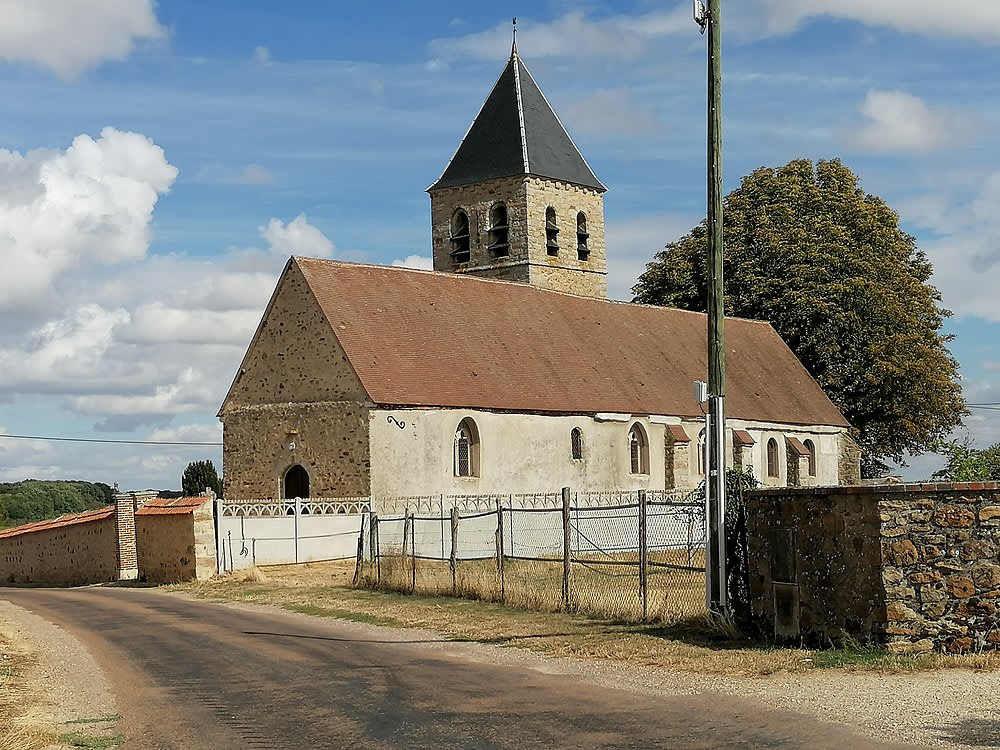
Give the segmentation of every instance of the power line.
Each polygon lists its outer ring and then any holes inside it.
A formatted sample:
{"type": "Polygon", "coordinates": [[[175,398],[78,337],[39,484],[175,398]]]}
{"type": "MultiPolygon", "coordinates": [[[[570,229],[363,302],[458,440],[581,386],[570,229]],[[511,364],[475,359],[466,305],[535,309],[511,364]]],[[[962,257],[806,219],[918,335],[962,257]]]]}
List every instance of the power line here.
{"type": "Polygon", "coordinates": [[[1000,411],[1000,404],[966,404],[967,408],[973,409],[986,410],[1000,411]]]}
{"type": "Polygon", "coordinates": [[[203,446],[222,447],[222,442],[167,441],[120,440],[112,439],[78,438],[64,437],[20,435],[0,433],[0,438],[53,441],[112,444],[151,445],[182,446],[203,446]]]}

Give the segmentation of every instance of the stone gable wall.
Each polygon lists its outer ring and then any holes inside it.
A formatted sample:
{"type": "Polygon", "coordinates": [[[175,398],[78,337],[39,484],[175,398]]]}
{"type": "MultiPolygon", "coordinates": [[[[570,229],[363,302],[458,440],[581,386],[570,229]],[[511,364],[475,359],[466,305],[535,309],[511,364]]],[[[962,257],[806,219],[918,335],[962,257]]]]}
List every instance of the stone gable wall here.
{"type": "Polygon", "coordinates": [[[844,636],[887,643],[892,651],[905,652],[938,650],[958,653],[997,648],[1000,636],[1000,483],[975,483],[758,490],[747,494],[750,589],[753,612],[779,639],[821,643],[840,641],[844,636]]]}
{"type": "Polygon", "coordinates": [[[366,395],[359,379],[351,366],[330,325],[299,269],[293,263],[281,278],[278,287],[221,411],[223,420],[231,410],[250,405],[329,401],[364,400],[366,395]]]}
{"type": "Polygon", "coordinates": [[[288,469],[297,464],[306,469],[310,479],[310,494],[315,497],[344,497],[370,494],[369,408],[359,402],[324,402],[304,404],[264,404],[233,411],[226,415],[223,427],[224,497],[235,500],[282,497],[283,479],[288,469]]]}

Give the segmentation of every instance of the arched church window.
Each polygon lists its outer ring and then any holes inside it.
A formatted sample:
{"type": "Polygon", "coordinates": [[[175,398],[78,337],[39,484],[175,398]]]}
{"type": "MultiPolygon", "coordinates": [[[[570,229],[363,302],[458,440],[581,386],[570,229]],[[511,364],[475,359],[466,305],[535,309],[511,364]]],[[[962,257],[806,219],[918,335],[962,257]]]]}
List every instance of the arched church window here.
{"type": "Polygon", "coordinates": [[[508,213],[504,204],[498,203],[492,208],[490,214],[489,243],[488,250],[493,258],[509,257],[509,236],[508,213]]]}
{"type": "Polygon", "coordinates": [[[310,498],[310,480],[309,475],[306,469],[300,465],[297,464],[290,467],[285,473],[282,486],[284,499],[305,498],[310,498]]]}
{"type": "Polygon", "coordinates": [[[768,440],[766,447],[767,476],[771,478],[776,478],[780,476],[779,461],[779,449],[778,442],[772,438],[768,440]]]}
{"type": "Polygon", "coordinates": [[[808,476],[815,477],[817,473],[816,452],[815,445],[811,439],[807,439],[802,442],[808,453],[808,476]]]}
{"type": "Polygon", "coordinates": [[[578,427],[574,427],[571,431],[571,457],[575,460],[583,460],[583,436],[582,429],[578,427]]]}
{"type": "Polygon", "coordinates": [[[454,475],[460,477],[470,477],[479,476],[479,442],[478,431],[474,422],[470,417],[461,421],[455,433],[454,456],[454,475]]]}
{"type": "Polygon", "coordinates": [[[460,209],[455,212],[452,220],[450,241],[452,249],[450,255],[455,263],[467,263],[471,260],[470,241],[470,227],[468,214],[464,210],[460,209]]]}
{"type": "Polygon", "coordinates": [[[546,248],[548,256],[557,256],[559,251],[558,238],[559,230],[556,219],[556,213],[554,208],[550,206],[546,210],[545,221],[546,248]]]}
{"type": "Polygon", "coordinates": [[[588,260],[590,252],[589,245],[589,235],[586,214],[582,211],[577,214],[577,245],[578,259],[584,261],[588,260]]]}
{"type": "Polygon", "coordinates": [[[637,475],[649,473],[649,466],[648,443],[645,432],[641,424],[634,423],[629,432],[630,466],[630,472],[637,475]]]}

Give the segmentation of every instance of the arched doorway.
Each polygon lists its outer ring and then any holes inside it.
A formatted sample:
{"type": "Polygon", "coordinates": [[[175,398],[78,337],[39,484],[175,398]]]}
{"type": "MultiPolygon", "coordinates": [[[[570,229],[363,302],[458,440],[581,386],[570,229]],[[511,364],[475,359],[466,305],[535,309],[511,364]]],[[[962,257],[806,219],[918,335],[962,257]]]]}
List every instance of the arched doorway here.
{"type": "Polygon", "coordinates": [[[308,473],[301,465],[294,465],[287,470],[283,482],[283,496],[285,499],[302,498],[310,498],[310,481],[308,473]]]}

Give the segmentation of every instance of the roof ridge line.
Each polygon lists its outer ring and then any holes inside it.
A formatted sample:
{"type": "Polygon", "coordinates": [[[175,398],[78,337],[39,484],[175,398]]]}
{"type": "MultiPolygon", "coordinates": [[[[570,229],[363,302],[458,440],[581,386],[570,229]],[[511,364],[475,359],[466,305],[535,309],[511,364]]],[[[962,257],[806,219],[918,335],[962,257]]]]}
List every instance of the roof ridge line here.
{"type": "Polygon", "coordinates": [[[512,54],[512,60],[514,67],[515,96],[517,104],[517,109],[521,144],[523,172],[526,175],[531,174],[527,143],[523,103],[521,90],[520,75],[521,64],[520,59],[515,50],[512,54]]]}

